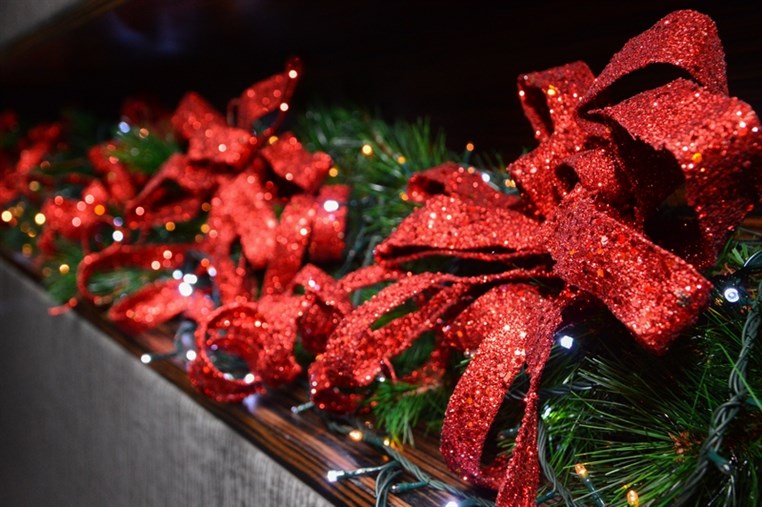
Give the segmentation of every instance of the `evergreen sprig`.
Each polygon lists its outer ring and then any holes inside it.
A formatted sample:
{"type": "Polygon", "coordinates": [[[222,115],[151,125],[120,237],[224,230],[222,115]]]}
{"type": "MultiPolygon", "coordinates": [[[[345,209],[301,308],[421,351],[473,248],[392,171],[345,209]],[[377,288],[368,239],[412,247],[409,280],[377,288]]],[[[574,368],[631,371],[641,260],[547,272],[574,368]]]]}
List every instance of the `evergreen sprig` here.
{"type": "Polygon", "coordinates": [[[110,150],[110,154],[116,157],[128,167],[131,171],[150,175],[155,173],[170,156],[180,149],[166,129],[152,128],[145,126],[132,126],[122,121],[115,130],[113,146],[110,150]]]}
{"type": "Polygon", "coordinates": [[[371,264],[373,249],[415,208],[405,193],[407,182],[415,172],[430,168],[456,158],[455,154],[447,149],[444,134],[433,132],[429,121],[421,119],[414,123],[403,122],[389,123],[358,109],[315,107],[300,118],[295,129],[297,135],[309,150],[326,152],[334,159],[335,167],[331,174],[333,183],[346,183],[352,187],[347,239],[348,248],[345,262],[336,274],[340,276],[360,266],[371,264]]]}

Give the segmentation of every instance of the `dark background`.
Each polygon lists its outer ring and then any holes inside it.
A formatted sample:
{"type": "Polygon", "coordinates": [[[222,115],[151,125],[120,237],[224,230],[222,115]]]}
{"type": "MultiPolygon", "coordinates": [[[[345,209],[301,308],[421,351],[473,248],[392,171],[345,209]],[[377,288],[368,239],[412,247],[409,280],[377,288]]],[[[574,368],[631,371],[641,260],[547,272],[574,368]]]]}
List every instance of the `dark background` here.
{"type": "Polygon", "coordinates": [[[387,119],[429,116],[434,126],[445,130],[451,147],[459,148],[470,139],[482,150],[498,151],[511,158],[533,143],[530,128],[524,119],[516,95],[515,79],[520,73],[539,70],[577,60],[585,60],[597,74],[626,41],[646,29],[672,10],[690,7],[713,16],[726,49],[730,92],[762,111],[761,8],[757,2],[691,2],[671,1],[601,2],[399,1],[189,0],[131,0],[101,14],[56,27],[55,22],[0,53],[0,107],[11,107],[30,117],[54,116],[63,105],[73,105],[117,118],[119,104],[128,95],[151,95],[172,109],[186,90],[197,90],[220,108],[253,82],[279,71],[289,55],[303,58],[306,70],[292,111],[303,111],[307,103],[356,104],[381,112],[387,119]]]}

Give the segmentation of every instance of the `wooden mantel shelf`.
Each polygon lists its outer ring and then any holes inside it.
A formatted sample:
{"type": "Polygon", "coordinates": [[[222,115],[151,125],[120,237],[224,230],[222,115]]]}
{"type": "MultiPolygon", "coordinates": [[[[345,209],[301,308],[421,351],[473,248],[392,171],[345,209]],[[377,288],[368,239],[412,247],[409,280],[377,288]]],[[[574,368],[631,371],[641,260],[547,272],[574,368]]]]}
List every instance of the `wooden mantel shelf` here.
{"type": "MultiPolygon", "coordinates": [[[[293,414],[289,408],[304,401],[299,388],[283,389],[240,406],[223,406],[195,393],[181,368],[165,361],[146,366],[138,359],[148,348],[114,330],[87,305],[54,318],[47,313],[52,303],[46,293],[32,278],[6,260],[0,260],[0,318],[2,323],[3,364],[0,375],[0,505],[23,505],[134,506],[138,505],[271,506],[374,505],[372,480],[358,479],[331,484],[325,479],[328,469],[349,469],[383,463],[383,457],[370,447],[330,433],[316,413],[293,414]]],[[[446,470],[433,441],[419,438],[416,447],[405,454],[432,476],[457,485],[459,480],[446,470]]],[[[436,490],[424,489],[391,498],[390,505],[443,506],[454,497],[436,490]]]]}

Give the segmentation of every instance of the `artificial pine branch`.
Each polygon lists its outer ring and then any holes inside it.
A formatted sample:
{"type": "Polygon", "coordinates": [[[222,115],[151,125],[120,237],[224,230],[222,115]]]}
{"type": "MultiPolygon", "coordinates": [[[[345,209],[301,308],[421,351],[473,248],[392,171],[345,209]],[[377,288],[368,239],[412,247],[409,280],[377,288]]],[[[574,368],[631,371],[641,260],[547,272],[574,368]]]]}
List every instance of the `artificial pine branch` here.
{"type": "Polygon", "coordinates": [[[336,169],[330,173],[332,182],[349,184],[352,188],[348,226],[346,261],[336,274],[340,276],[358,267],[372,263],[372,250],[413,210],[413,204],[408,200],[405,190],[409,178],[414,173],[454,159],[455,155],[446,148],[444,134],[433,133],[429,121],[421,120],[415,123],[397,122],[392,125],[357,109],[317,107],[308,111],[297,123],[296,134],[310,151],[323,151],[332,156],[336,169]]]}

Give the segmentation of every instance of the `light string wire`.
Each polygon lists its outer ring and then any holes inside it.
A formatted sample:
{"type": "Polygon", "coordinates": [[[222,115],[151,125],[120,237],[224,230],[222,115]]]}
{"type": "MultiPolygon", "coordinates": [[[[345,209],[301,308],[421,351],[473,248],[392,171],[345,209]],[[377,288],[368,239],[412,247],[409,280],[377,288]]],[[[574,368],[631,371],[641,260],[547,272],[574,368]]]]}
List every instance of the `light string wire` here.
{"type": "MultiPolygon", "coordinates": [[[[375,491],[376,497],[376,507],[386,507],[389,493],[398,494],[425,487],[430,487],[438,490],[445,491],[462,500],[458,503],[458,507],[494,507],[494,502],[484,499],[472,496],[453,486],[444,482],[433,478],[403,455],[400,451],[388,444],[388,440],[383,439],[366,429],[358,429],[357,427],[338,423],[327,419],[326,424],[330,430],[336,433],[347,435],[354,431],[359,431],[362,436],[360,440],[369,444],[385,453],[392,461],[380,469],[376,481],[375,491]],[[403,471],[413,476],[417,480],[414,482],[394,482],[403,471]]],[[[368,468],[351,471],[339,471],[338,478],[358,476],[368,468]]]]}
{"type": "MultiPolygon", "coordinates": [[[[746,372],[750,354],[759,334],[762,318],[760,314],[760,303],[759,296],[762,292],[762,280],[757,287],[757,297],[753,302],[742,331],[742,346],[737,359],[733,364],[728,381],[728,385],[731,396],[715,410],[707,435],[699,454],[699,462],[690,477],[683,483],[676,483],[671,490],[683,489],[683,493],[678,497],[674,505],[678,507],[685,505],[692,499],[700,483],[708,471],[710,464],[714,464],[722,473],[730,477],[725,486],[727,490],[725,504],[732,505],[736,496],[734,475],[735,469],[732,461],[724,457],[720,454],[726,430],[744,405],[747,403],[748,393],[746,378],[746,372]]],[[[744,264],[744,269],[752,267],[758,256],[756,254],[744,264]]]]}

